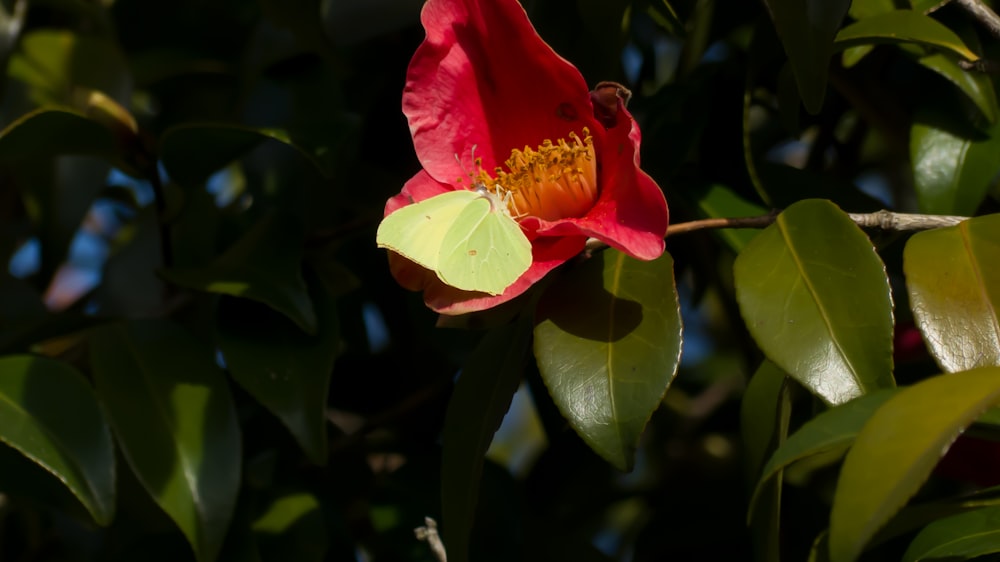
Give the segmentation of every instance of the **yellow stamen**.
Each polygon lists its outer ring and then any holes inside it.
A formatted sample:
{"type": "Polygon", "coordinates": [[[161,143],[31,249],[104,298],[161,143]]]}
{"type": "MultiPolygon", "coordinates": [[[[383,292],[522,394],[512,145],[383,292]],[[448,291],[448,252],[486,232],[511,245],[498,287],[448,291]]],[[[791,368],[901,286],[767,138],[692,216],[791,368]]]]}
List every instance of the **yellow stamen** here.
{"type": "Polygon", "coordinates": [[[510,158],[505,162],[507,170],[497,167],[493,178],[480,167],[481,160],[476,159],[476,166],[480,169],[474,181],[481,184],[507,202],[509,210],[514,217],[533,216],[549,221],[566,218],[583,216],[596,202],[598,195],[595,152],[588,129],[583,128],[583,140],[573,131],[568,136],[570,140],[560,139],[555,143],[547,139],[536,149],[512,150],[510,158]]]}

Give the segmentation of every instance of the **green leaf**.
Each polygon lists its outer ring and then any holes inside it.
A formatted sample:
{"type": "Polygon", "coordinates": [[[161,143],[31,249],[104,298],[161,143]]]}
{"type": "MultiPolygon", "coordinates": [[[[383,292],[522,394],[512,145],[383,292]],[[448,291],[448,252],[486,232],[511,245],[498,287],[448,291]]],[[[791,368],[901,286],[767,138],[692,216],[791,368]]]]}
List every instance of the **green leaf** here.
{"type": "MultiPolygon", "coordinates": [[[[726,187],[718,184],[713,184],[694,188],[691,197],[696,198],[698,207],[704,216],[708,218],[761,216],[768,212],[765,208],[745,200],[726,187]]],[[[717,232],[732,250],[740,252],[756,235],[757,231],[753,229],[723,229],[717,232]]]]}
{"type": "Polygon", "coordinates": [[[855,560],[878,530],[913,496],[929,475],[937,462],[957,436],[986,409],[1000,402],[1000,368],[988,367],[964,372],[932,377],[901,391],[880,407],[860,431],[842,467],[833,503],[830,524],[830,557],[833,562],[845,562],[855,560]]]}
{"type": "Polygon", "coordinates": [[[884,266],[867,237],[846,215],[830,202],[822,200],[806,200],[793,205],[778,216],[775,223],[760,233],[737,258],[734,264],[734,280],[738,304],[749,331],[767,357],[828,404],[839,404],[871,391],[894,386],[891,355],[893,328],[892,301],[884,266]]]}
{"type": "Polygon", "coordinates": [[[81,374],[67,364],[52,359],[20,355],[0,358],[0,440],[16,449],[59,479],[80,501],[99,525],[111,524],[115,510],[115,462],[110,430],[93,391],[81,374]]]}
{"type": "Polygon", "coordinates": [[[631,469],[640,434],[665,393],[677,370],[681,349],[681,321],[676,290],[673,280],[673,260],[668,253],[651,262],[637,261],[615,250],[607,250],[596,255],[549,286],[537,307],[538,323],[535,329],[534,352],[541,375],[562,415],[593,450],[622,471],[631,469]]]}
{"type": "Polygon", "coordinates": [[[322,562],[327,549],[326,530],[324,518],[319,502],[314,495],[304,492],[292,492],[274,498],[263,513],[253,522],[252,527],[258,542],[262,560],[293,560],[297,562],[322,562]]]}
{"type": "Polygon", "coordinates": [[[165,321],[146,320],[101,326],[92,332],[90,349],[91,365],[98,393],[106,407],[125,457],[144,488],[177,525],[188,540],[200,562],[211,562],[217,555],[225,537],[240,485],[241,459],[241,439],[234,406],[223,374],[214,363],[211,351],[178,326],[165,321]]]}
{"type": "Polygon", "coordinates": [[[932,18],[911,10],[894,10],[894,11],[873,15],[845,27],[837,33],[834,48],[841,50],[860,45],[914,43],[946,51],[970,61],[975,61],[980,58],[967,47],[960,37],[943,24],[932,18]]]}
{"type": "Polygon", "coordinates": [[[323,155],[314,153],[293,141],[287,132],[279,129],[246,127],[241,125],[217,123],[189,123],[172,127],[162,134],[159,149],[162,160],[170,177],[182,185],[200,185],[211,175],[266,141],[274,141],[288,146],[301,154],[323,174],[328,177],[332,175],[332,171],[323,155]]]}
{"type": "Polygon", "coordinates": [[[935,72],[957,86],[979,109],[990,123],[996,122],[1000,112],[993,84],[988,75],[984,73],[964,70],[959,66],[955,60],[940,53],[936,53],[920,57],[916,60],[923,66],[935,72]]]}
{"type": "Polygon", "coordinates": [[[306,336],[289,320],[261,305],[232,297],[223,297],[219,303],[218,322],[218,343],[226,364],[234,379],[258,401],[281,420],[313,462],[322,465],[327,461],[327,429],[326,408],[330,378],[339,344],[339,329],[335,302],[323,289],[313,291],[318,317],[318,330],[315,336],[306,336]]]}
{"type": "Polygon", "coordinates": [[[992,127],[985,138],[972,133],[954,131],[950,126],[940,124],[934,119],[917,118],[912,127],[910,138],[910,149],[914,180],[918,203],[922,212],[932,214],[954,214],[967,215],[975,212],[995,180],[1000,164],[996,156],[1000,149],[1000,124],[992,127]]]}
{"type": "Polygon", "coordinates": [[[443,532],[449,556],[457,562],[468,560],[469,548],[485,455],[495,434],[508,410],[521,380],[531,337],[530,324],[523,320],[491,330],[486,335],[462,370],[450,399],[444,422],[441,482],[443,532]]]}
{"type": "Polygon", "coordinates": [[[178,268],[159,271],[161,277],[170,282],[187,288],[246,298],[265,304],[294,321],[306,334],[315,335],[317,328],[317,317],[301,272],[302,242],[304,236],[301,223],[284,213],[271,213],[257,223],[238,241],[210,265],[203,268],[178,268]]]}
{"type": "Polygon", "coordinates": [[[830,58],[833,51],[833,40],[850,5],[850,0],[764,0],[793,70],[803,103],[809,112],[815,114],[821,109],[826,90],[827,76],[830,58]]]}
{"type": "Polygon", "coordinates": [[[110,129],[76,110],[63,107],[44,107],[21,116],[0,132],[0,163],[13,164],[26,159],[67,154],[101,156],[115,164],[120,164],[120,153],[115,135],[110,129]]]}
{"type": "Polygon", "coordinates": [[[121,51],[113,41],[96,33],[79,34],[64,29],[42,28],[23,35],[17,50],[10,60],[8,72],[10,77],[29,85],[31,89],[30,96],[36,104],[71,104],[79,89],[96,90],[125,105],[131,96],[132,85],[126,61],[121,51]]]}
{"type": "Polygon", "coordinates": [[[968,370],[975,367],[1000,365],[1000,321],[998,314],[1000,303],[1000,213],[971,219],[955,226],[918,233],[909,240],[904,251],[904,272],[915,320],[931,353],[945,372],[968,370]]]}
{"type": "Polygon", "coordinates": [[[750,504],[752,509],[764,485],[773,477],[792,464],[809,457],[820,455],[835,456],[846,452],[863,426],[876,410],[896,393],[898,389],[883,389],[857,398],[821,413],[807,422],[784,442],[774,453],[763,470],[750,504]]]}
{"type": "MultiPolygon", "coordinates": [[[[769,361],[764,360],[751,378],[741,402],[740,426],[747,458],[745,464],[749,482],[753,483],[758,478],[762,465],[769,454],[786,439],[791,412],[791,399],[786,374],[769,361]]],[[[761,560],[776,560],[781,547],[780,534],[782,479],[780,474],[759,494],[761,501],[751,505],[748,511],[748,520],[757,558],[761,560]]]]}
{"type": "Polygon", "coordinates": [[[960,514],[938,520],[925,527],[913,540],[903,557],[903,562],[913,562],[930,559],[967,559],[1000,552],[1000,507],[993,507],[960,514]]]}
{"type": "Polygon", "coordinates": [[[854,20],[859,20],[896,10],[896,4],[895,0],[853,0],[849,10],[849,14],[854,20]]]}

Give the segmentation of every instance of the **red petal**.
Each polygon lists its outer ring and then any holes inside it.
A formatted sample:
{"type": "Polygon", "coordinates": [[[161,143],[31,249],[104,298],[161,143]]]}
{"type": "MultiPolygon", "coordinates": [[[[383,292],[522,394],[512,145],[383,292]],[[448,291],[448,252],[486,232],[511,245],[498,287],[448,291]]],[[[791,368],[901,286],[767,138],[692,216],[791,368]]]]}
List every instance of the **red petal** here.
{"type": "Polygon", "coordinates": [[[387,201],[384,211],[384,216],[387,216],[399,208],[406,206],[415,202],[419,202],[445,192],[453,190],[451,186],[442,184],[433,179],[424,170],[420,170],[404,185],[400,193],[387,201]]]}
{"type": "Polygon", "coordinates": [[[659,257],[664,250],[664,239],[669,219],[667,205],[662,191],[656,183],[639,168],[639,129],[620,101],[618,126],[605,131],[603,150],[599,152],[601,193],[595,206],[582,218],[548,222],[532,218],[523,219],[521,224],[538,236],[584,235],[596,238],[638,259],[650,260],[659,257]]]}
{"type": "Polygon", "coordinates": [[[421,18],[427,34],[411,61],[403,97],[403,110],[408,118],[417,155],[426,171],[438,181],[451,184],[473,170],[469,157],[472,146],[477,145],[476,156],[482,157],[484,169],[490,170],[508,158],[512,149],[539,145],[543,140],[563,138],[571,131],[581,132],[585,125],[595,132],[601,128],[594,117],[587,85],[577,69],[554,52],[537,34],[519,3],[513,0],[427,0],[421,18]],[[465,169],[456,162],[455,154],[462,158],[465,169]]]}

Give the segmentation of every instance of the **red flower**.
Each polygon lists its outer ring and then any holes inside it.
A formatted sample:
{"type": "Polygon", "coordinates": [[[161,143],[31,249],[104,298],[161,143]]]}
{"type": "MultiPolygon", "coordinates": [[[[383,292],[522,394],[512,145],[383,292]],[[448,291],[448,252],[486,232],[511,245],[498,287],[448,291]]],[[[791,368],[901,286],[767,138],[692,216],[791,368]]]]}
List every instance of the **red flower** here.
{"type": "Polygon", "coordinates": [[[521,6],[514,0],[427,0],[421,18],[427,35],[410,62],[403,98],[403,110],[408,119],[416,153],[423,167],[384,208],[387,215],[403,206],[455,189],[468,189],[474,180],[510,193],[510,210],[531,242],[533,262],[530,268],[499,296],[463,291],[445,285],[431,272],[390,251],[390,267],[398,282],[411,290],[423,290],[426,304],[438,313],[457,314],[490,308],[521,294],[550,271],[582,251],[588,237],[596,238],[636,258],[650,260],[662,255],[669,214],[662,191],[639,167],[640,132],[614,86],[604,82],[592,93],[577,69],[551,49],[534,30],[521,6]]]}

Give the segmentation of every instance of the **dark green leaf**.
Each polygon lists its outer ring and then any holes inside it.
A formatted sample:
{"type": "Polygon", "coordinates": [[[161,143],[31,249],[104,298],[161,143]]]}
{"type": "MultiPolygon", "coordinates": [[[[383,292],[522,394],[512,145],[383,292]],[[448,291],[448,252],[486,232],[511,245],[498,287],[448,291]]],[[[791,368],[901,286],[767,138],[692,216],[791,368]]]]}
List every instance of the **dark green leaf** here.
{"type": "Polygon", "coordinates": [[[538,324],[535,330],[534,350],[540,372],[557,406],[576,431],[597,453],[621,470],[631,469],[640,434],[665,393],[677,370],[681,347],[681,321],[673,273],[673,261],[668,253],[653,262],[637,261],[615,250],[608,250],[600,253],[552,284],[544,294],[538,308],[538,324]]]}
{"type": "Polygon", "coordinates": [[[993,507],[960,514],[938,520],[925,527],[913,540],[903,557],[903,562],[915,562],[920,560],[937,559],[962,560],[1000,552],[1000,507],[993,507]]]}
{"type": "Polygon", "coordinates": [[[59,479],[80,501],[99,525],[111,524],[115,509],[115,460],[110,431],[94,392],[80,373],[67,364],[46,358],[28,356],[9,356],[0,359],[0,440],[16,449],[59,479]]]}
{"type": "Polygon", "coordinates": [[[7,164],[16,163],[25,159],[66,154],[102,156],[113,163],[120,162],[118,144],[114,134],[110,129],[79,111],[63,107],[45,107],[23,115],[0,132],[0,162],[7,164]]]}
{"type": "Polygon", "coordinates": [[[484,459],[494,435],[508,410],[521,379],[531,337],[531,326],[524,320],[491,330],[481,342],[462,370],[451,397],[444,422],[441,485],[444,535],[448,549],[449,557],[458,562],[467,561],[484,459]]]}
{"type": "Polygon", "coordinates": [[[277,129],[253,128],[234,124],[212,123],[195,123],[175,126],[165,131],[160,141],[160,154],[168,173],[174,180],[183,185],[199,185],[214,173],[250,151],[264,141],[275,141],[290,147],[304,156],[322,173],[328,177],[332,173],[325,159],[294,142],[285,131],[277,129]]]}
{"type": "Polygon", "coordinates": [[[993,183],[1000,167],[996,154],[1000,151],[1000,125],[992,127],[985,138],[972,136],[973,133],[956,132],[933,121],[916,120],[911,129],[910,152],[917,198],[921,212],[936,214],[974,214],[993,183]]]}
{"type": "Polygon", "coordinates": [[[860,45],[888,43],[915,43],[944,50],[970,61],[979,60],[978,56],[967,47],[960,37],[944,25],[932,18],[911,10],[894,10],[894,11],[873,15],[845,27],[837,33],[834,45],[836,49],[844,49],[860,45]]]}
{"type": "Polygon", "coordinates": [[[339,343],[339,329],[335,302],[326,291],[318,288],[313,292],[318,318],[318,330],[315,336],[306,336],[289,320],[261,305],[230,297],[223,297],[219,304],[218,325],[218,344],[233,378],[257,400],[282,421],[314,463],[325,464],[327,455],[327,429],[326,408],[330,378],[339,343]]]}
{"type": "Polygon", "coordinates": [[[192,289],[247,298],[267,305],[291,319],[308,334],[316,334],[317,320],[301,271],[302,241],[304,236],[301,223],[286,214],[272,213],[260,221],[235,244],[210,265],[203,268],[179,268],[160,271],[160,275],[169,282],[192,289]]]}
{"type": "MultiPolygon", "coordinates": [[[[986,73],[963,70],[955,60],[940,53],[934,53],[917,58],[919,64],[935,72],[954,84],[976,105],[990,123],[995,122],[1000,112],[993,83],[986,73]]],[[[911,145],[915,142],[911,137],[911,145]]],[[[919,161],[914,157],[915,162],[919,161]]]]}
{"type": "Polygon", "coordinates": [[[849,10],[849,14],[853,19],[858,20],[867,18],[884,13],[896,10],[896,4],[895,0],[853,0],[849,10]]]}
{"type": "Polygon", "coordinates": [[[836,456],[846,452],[863,426],[879,407],[896,393],[898,389],[883,389],[857,398],[821,413],[807,422],[784,442],[774,453],[764,468],[751,502],[751,510],[763,487],[768,480],[790,465],[805,458],[818,455],[836,456]]]}
{"type": "Polygon", "coordinates": [[[834,498],[830,524],[830,557],[833,562],[848,562],[856,559],[878,530],[915,494],[954,439],[983,412],[1000,401],[1000,368],[988,367],[964,372],[932,377],[901,391],[882,405],[863,427],[843,464],[834,498]]]}
{"type": "MultiPolygon", "coordinates": [[[[741,432],[748,459],[746,463],[749,483],[759,478],[761,468],[768,455],[786,439],[791,412],[791,403],[786,374],[769,361],[765,360],[751,378],[741,402],[741,432]]],[[[780,534],[782,480],[780,472],[759,495],[760,500],[751,506],[748,512],[748,520],[758,560],[776,560],[781,547],[780,534]]]]}
{"type": "Polygon", "coordinates": [[[833,40],[850,5],[850,0],[764,0],[793,70],[804,105],[812,113],[818,113],[822,106],[825,95],[829,63],[833,48],[833,40]]]}
{"type": "Polygon", "coordinates": [[[894,386],[891,355],[893,328],[892,301],[884,266],[867,237],[846,215],[827,200],[807,200],[795,204],[778,216],[776,222],[758,235],[737,258],[734,265],[736,297],[748,329],[768,358],[829,404],[839,404],[871,391],[894,386]]]}
{"type": "Polygon", "coordinates": [[[225,537],[239,488],[241,467],[241,438],[235,410],[223,374],[214,363],[211,351],[179,327],[164,321],[148,320],[102,326],[92,332],[90,354],[93,373],[98,393],[106,407],[125,457],[147,491],[184,533],[200,562],[211,562],[217,555],[225,537]]]}
{"type": "Polygon", "coordinates": [[[963,222],[956,226],[918,233],[909,240],[904,251],[904,270],[911,304],[916,322],[930,351],[945,372],[968,370],[975,367],[1000,365],[1000,321],[998,317],[1000,302],[1000,215],[988,215],[963,222]]]}

